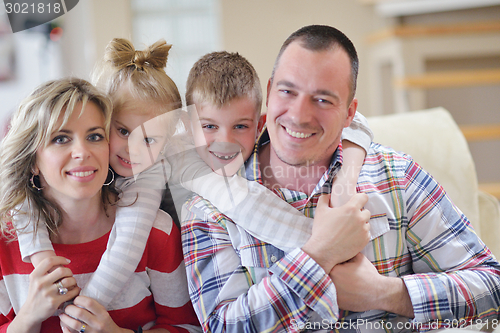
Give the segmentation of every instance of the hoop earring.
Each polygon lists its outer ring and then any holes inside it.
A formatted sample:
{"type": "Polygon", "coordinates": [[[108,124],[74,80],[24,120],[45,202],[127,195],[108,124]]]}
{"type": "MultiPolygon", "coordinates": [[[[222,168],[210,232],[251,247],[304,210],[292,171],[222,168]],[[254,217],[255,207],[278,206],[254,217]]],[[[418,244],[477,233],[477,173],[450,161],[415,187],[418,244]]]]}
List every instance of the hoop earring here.
{"type": "MultiPolygon", "coordinates": [[[[35,175],[33,173],[30,179],[30,181],[32,188],[38,189],[36,190],[39,192],[44,188],[42,187],[38,187],[35,183],[35,175]]],[[[40,182],[38,175],[36,175],[37,178],[38,176],[38,182],[40,182]]]]}
{"type": "Polygon", "coordinates": [[[108,186],[113,183],[113,182],[115,178],[115,174],[113,170],[109,167],[108,170],[109,170],[108,172],[108,176],[110,171],[111,172],[112,178],[108,183],[104,183],[103,186],[108,186]]]}

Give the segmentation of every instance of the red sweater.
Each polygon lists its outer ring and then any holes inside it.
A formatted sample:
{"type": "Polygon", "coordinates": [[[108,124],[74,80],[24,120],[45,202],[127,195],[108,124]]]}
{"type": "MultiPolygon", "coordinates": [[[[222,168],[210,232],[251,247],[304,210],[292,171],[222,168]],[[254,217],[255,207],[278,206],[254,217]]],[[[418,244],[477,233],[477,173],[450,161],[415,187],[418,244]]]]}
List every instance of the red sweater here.
{"type": "MultiPolygon", "coordinates": [[[[191,331],[199,331],[198,322],[189,299],[179,231],[168,214],[159,211],[151,232],[142,258],[134,274],[128,281],[126,285],[111,302],[108,307],[109,314],[119,327],[135,330],[139,325],[154,328],[164,328],[172,332],[186,332],[185,328],[191,331]]],[[[22,262],[18,243],[0,239],[0,333],[6,332],[8,326],[26,299],[29,285],[29,275],[33,269],[33,265],[22,262]]],[[[71,269],[79,286],[84,286],[98,266],[100,259],[106,248],[109,233],[89,243],[67,245],[61,244],[53,244],[56,254],[67,258],[72,261],[67,267],[71,269]]],[[[53,316],[42,323],[41,333],[61,332],[59,317],[53,316]]]]}

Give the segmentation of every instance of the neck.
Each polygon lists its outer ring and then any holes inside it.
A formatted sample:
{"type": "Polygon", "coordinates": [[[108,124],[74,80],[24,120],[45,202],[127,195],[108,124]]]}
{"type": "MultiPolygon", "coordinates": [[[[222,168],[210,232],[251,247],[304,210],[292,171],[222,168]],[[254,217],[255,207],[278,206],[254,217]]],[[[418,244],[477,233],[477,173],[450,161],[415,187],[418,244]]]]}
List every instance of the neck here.
{"type": "Polygon", "coordinates": [[[99,194],[90,199],[67,202],[58,202],[61,209],[62,217],[62,223],[58,228],[56,234],[52,239],[54,243],[69,244],[76,244],[88,242],[97,239],[110,231],[114,221],[114,207],[108,207],[106,213],[99,194]]]}
{"type": "Polygon", "coordinates": [[[324,163],[311,165],[299,166],[290,165],[279,159],[272,148],[271,144],[264,146],[259,154],[259,161],[263,182],[266,187],[270,189],[285,188],[290,190],[297,191],[310,195],[325,172],[328,170],[329,164],[324,163]]]}

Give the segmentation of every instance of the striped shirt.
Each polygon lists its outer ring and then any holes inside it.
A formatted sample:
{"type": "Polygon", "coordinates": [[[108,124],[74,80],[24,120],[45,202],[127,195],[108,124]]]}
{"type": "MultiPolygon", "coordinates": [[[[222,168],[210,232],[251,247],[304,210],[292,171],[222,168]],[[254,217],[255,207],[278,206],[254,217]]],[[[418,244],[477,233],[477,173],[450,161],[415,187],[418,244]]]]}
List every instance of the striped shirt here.
{"type": "MultiPolygon", "coordinates": [[[[180,244],[180,236],[179,231],[168,215],[162,211],[158,211],[143,254],[135,271],[122,288],[110,302],[108,306],[110,316],[119,327],[135,330],[140,326],[147,328],[163,328],[173,332],[189,332],[199,331],[199,325],[189,299],[184,264],[180,244]]],[[[29,275],[33,270],[33,265],[22,261],[18,241],[9,242],[2,238],[0,242],[0,267],[1,271],[0,290],[0,333],[6,332],[8,326],[28,297],[29,275]]],[[[53,244],[56,254],[70,259],[71,263],[66,266],[72,271],[79,287],[86,284],[98,266],[107,244],[110,232],[94,241],[81,244],[53,244]]],[[[40,332],[45,333],[61,332],[60,321],[57,316],[52,316],[43,322],[40,332]]]]}
{"type": "MultiPolygon", "coordinates": [[[[372,143],[358,180],[358,192],[365,192],[370,198],[365,206],[373,214],[370,219],[372,239],[362,252],[382,275],[402,278],[408,290],[416,318],[411,319],[376,310],[360,313],[344,311],[338,308],[335,287],[327,273],[299,247],[286,252],[249,234],[202,197],[195,196],[187,203],[182,235],[190,296],[203,328],[207,332],[287,332],[320,330],[365,331],[379,330],[383,331],[424,330],[470,323],[498,317],[500,302],[500,265],[475,233],[467,219],[451,201],[437,182],[408,156],[372,143]]],[[[319,195],[331,192],[331,181],[342,165],[341,148],[334,155],[329,169],[322,177],[311,195],[285,189],[275,190],[276,194],[307,216],[313,217],[319,195]]],[[[270,140],[265,131],[246,167],[247,179],[262,182],[258,166],[258,148],[270,140]]],[[[275,237],[288,237],[285,232],[275,237]]]]}

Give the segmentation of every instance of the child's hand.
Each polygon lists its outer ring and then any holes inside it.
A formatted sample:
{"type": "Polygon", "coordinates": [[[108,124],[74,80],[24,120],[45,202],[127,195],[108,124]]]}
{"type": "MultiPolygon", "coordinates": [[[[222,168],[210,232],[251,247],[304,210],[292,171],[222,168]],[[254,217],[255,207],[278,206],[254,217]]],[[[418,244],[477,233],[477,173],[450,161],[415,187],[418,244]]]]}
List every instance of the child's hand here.
{"type": "Polygon", "coordinates": [[[332,185],[332,189],[330,203],[330,207],[340,207],[346,203],[357,193],[356,188],[357,174],[354,182],[349,179],[341,170],[335,179],[332,185]]]}
{"type": "Polygon", "coordinates": [[[358,177],[366,155],[365,150],[359,146],[347,140],[342,140],[343,154],[343,164],[333,182],[332,187],[330,206],[333,207],[340,207],[346,203],[357,193],[356,189],[357,185],[358,177]]]}
{"type": "Polygon", "coordinates": [[[35,268],[45,259],[51,257],[55,257],[56,255],[54,251],[50,250],[45,250],[47,251],[42,251],[35,253],[32,255],[30,257],[31,262],[35,268]]]}
{"type": "Polygon", "coordinates": [[[97,301],[91,298],[84,296],[79,296],[74,299],[73,304],[66,307],[65,312],[59,315],[61,322],[66,328],[65,332],[82,332],[86,330],[92,332],[100,333],[123,332],[124,330],[115,323],[105,308],[97,301]]]}

